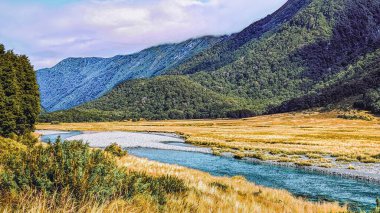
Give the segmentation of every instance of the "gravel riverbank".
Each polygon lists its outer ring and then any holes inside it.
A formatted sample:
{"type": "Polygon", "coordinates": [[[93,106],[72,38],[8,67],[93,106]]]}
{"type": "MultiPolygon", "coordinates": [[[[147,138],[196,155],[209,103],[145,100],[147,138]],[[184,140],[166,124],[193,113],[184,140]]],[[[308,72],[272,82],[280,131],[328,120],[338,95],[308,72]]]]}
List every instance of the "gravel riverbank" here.
{"type": "Polygon", "coordinates": [[[125,148],[148,148],[159,149],[172,150],[194,152],[211,153],[211,149],[207,148],[198,147],[192,146],[183,146],[182,143],[185,144],[185,141],[181,138],[173,134],[166,134],[162,133],[158,134],[149,133],[121,132],[116,131],[114,132],[84,132],[83,134],[67,138],[67,140],[82,140],[89,143],[93,147],[106,147],[112,143],[116,143],[125,148]]]}

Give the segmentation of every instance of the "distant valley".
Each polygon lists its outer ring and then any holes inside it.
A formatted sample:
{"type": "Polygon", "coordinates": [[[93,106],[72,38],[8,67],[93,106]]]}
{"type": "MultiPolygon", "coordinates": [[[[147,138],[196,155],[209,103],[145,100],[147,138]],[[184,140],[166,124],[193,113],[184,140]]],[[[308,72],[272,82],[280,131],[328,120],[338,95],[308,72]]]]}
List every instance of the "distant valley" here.
{"type": "Polygon", "coordinates": [[[380,60],[380,2],[375,0],[340,0],[334,1],[312,0],[290,0],[274,13],[252,24],[242,31],[227,37],[208,37],[191,40],[178,44],[160,46],[146,50],[131,56],[119,56],[109,59],[90,58],[86,59],[67,59],[51,69],[38,70],[38,79],[41,89],[42,105],[49,113],[41,115],[41,121],[101,121],[138,119],[213,118],[230,117],[235,118],[270,113],[285,112],[320,107],[335,107],[341,102],[347,102],[345,106],[369,110],[375,113],[380,113],[380,69],[378,65],[380,60]]]}

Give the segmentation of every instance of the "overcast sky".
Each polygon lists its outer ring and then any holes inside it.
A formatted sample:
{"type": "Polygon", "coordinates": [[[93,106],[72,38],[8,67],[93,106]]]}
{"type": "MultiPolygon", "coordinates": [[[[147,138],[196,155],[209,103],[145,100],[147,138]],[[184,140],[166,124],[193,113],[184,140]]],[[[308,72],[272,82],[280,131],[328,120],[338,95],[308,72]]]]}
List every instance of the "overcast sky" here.
{"type": "Polygon", "coordinates": [[[177,42],[204,35],[215,35],[230,34],[241,30],[253,22],[273,12],[284,4],[286,0],[0,0],[0,43],[4,43],[7,49],[13,49],[16,53],[28,55],[36,69],[53,66],[62,59],[69,57],[86,57],[90,56],[109,57],[120,54],[129,54],[154,45],[171,42],[177,42]]]}

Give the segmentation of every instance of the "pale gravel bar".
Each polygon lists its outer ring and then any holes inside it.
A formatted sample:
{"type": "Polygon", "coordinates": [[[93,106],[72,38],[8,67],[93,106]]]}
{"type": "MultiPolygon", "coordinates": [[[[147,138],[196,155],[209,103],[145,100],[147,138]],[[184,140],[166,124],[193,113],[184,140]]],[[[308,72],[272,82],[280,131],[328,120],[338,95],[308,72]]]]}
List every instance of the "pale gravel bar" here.
{"type": "Polygon", "coordinates": [[[43,135],[50,135],[61,134],[65,134],[70,132],[67,131],[63,131],[47,130],[36,130],[35,133],[43,135]]]}
{"type": "Polygon", "coordinates": [[[210,148],[180,146],[172,144],[167,144],[167,142],[185,143],[185,141],[181,138],[172,134],[162,134],[142,133],[128,132],[115,131],[111,132],[84,132],[83,134],[67,138],[67,140],[83,140],[84,142],[88,142],[91,147],[98,147],[103,148],[113,143],[117,143],[123,148],[148,148],[169,150],[208,153],[212,153],[210,148]]]}

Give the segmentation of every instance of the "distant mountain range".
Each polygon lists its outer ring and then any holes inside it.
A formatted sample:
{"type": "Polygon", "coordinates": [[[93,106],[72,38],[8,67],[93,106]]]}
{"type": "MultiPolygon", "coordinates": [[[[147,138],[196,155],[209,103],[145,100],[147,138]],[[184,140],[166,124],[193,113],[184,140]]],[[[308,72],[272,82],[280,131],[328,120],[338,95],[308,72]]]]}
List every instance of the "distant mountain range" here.
{"type": "Polygon", "coordinates": [[[225,39],[226,37],[219,37],[208,36],[195,39],[191,39],[181,43],[175,44],[167,44],[153,47],[131,55],[120,55],[110,58],[68,58],[62,61],[52,68],[37,70],[37,77],[40,87],[42,106],[47,112],[68,109],[93,100],[98,98],[121,82],[132,79],[153,77],[161,74],[185,60],[212,46],[216,43],[225,39]]]}
{"type": "MultiPolygon", "coordinates": [[[[168,62],[158,60],[164,64],[157,72],[147,68],[137,69],[133,77],[119,78],[119,72],[111,71],[107,74],[104,70],[88,68],[87,72],[101,73],[111,79],[115,76],[121,80],[112,85],[92,84],[93,80],[85,81],[83,77],[67,77],[48,78],[44,75],[54,75],[54,69],[38,71],[39,81],[48,86],[64,78],[68,81],[59,85],[69,85],[75,93],[80,82],[85,82],[82,87],[89,85],[87,92],[80,92],[85,96],[94,93],[90,91],[101,91],[80,103],[85,103],[70,110],[41,115],[41,120],[83,121],[118,120],[133,118],[161,119],[184,118],[242,117],[265,113],[272,113],[304,109],[332,104],[348,98],[352,99],[356,107],[380,112],[380,37],[380,0],[289,0],[286,4],[273,14],[251,25],[239,33],[220,38],[208,37],[208,42],[203,42],[203,38],[197,39],[204,45],[191,51],[185,51],[180,48],[178,52],[189,52],[178,61],[171,56],[168,62]],[[140,77],[149,77],[149,79],[127,80],[140,77]]],[[[64,86],[57,86],[52,93],[46,86],[41,86],[43,105],[48,111],[68,108],[79,103],[68,104],[76,95],[61,96],[53,104],[50,94],[64,93],[64,86]],[[55,104],[61,102],[65,104],[55,104]]],[[[60,69],[72,73],[78,73],[75,69],[82,66],[72,66],[62,65],[60,69]]],[[[155,55],[152,60],[157,59],[155,55]]]]}

